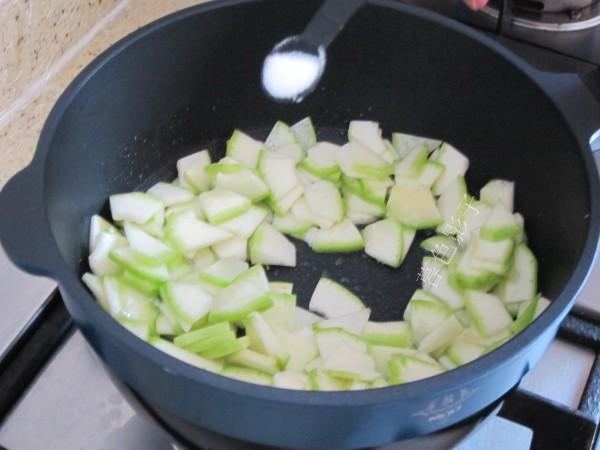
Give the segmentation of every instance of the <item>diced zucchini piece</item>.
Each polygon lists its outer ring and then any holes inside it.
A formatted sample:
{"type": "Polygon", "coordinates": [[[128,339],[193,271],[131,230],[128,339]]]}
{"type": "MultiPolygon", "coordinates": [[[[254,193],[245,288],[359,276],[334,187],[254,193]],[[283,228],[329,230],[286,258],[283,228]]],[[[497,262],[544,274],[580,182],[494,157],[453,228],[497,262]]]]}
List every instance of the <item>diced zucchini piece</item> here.
{"type": "Polygon", "coordinates": [[[253,206],[242,214],[234,218],[220,224],[219,228],[226,230],[242,238],[249,238],[266,218],[268,214],[267,210],[259,206],[253,206]]]}
{"type": "Polygon", "coordinates": [[[265,148],[272,150],[286,145],[293,144],[297,144],[299,143],[292,129],[288,125],[281,121],[277,121],[267,137],[265,141],[265,148]]]}
{"type": "Polygon", "coordinates": [[[456,338],[452,344],[448,349],[446,354],[451,361],[457,366],[466,364],[480,357],[485,351],[485,347],[482,342],[481,337],[477,331],[471,327],[462,331],[456,338]]]}
{"type": "Polygon", "coordinates": [[[277,336],[269,325],[262,316],[262,315],[256,312],[251,312],[243,321],[244,327],[247,335],[250,339],[250,348],[259,352],[265,355],[271,356],[275,358],[279,369],[283,370],[288,362],[289,355],[277,336]]]}
{"type": "Polygon", "coordinates": [[[480,260],[502,264],[506,264],[509,260],[511,258],[514,247],[514,239],[507,239],[496,241],[491,241],[484,239],[478,239],[473,241],[474,250],[473,253],[473,257],[480,260]]]}
{"type": "Polygon", "coordinates": [[[327,328],[315,330],[314,334],[316,342],[321,358],[325,359],[335,352],[341,343],[344,343],[352,347],[359,352],[366,352],[367,348],[366,342],[356,335],[347,332],[339,328],[327,328]]]}
{"type": "Polygon", "coordinates": [[[316,391],[341,391],[347,389],[347,384],[343,381],[335,378],[318,369],[314,369],[309,372],[309,385],[311,390],[316,391]]]}
{"type": "Polygon", "coordinates": [[[437,201],[437,207],[444,220],[444,222],[438,226],[437,231],[448,235],[456,233],[463,230],[462,221],[466,205],[467,193],[467,189],[464,177],[459,176],[449,183],[442,194],[437,201]]]}
{"type": "Polygon", "coordinates": [[[444,166],[444,170],[434,184],[432,188],[434,195],[438,196],[442,194],[445,190],[453,181],[458,176],[464,176],[469,166],[469,161],[467,157],[446,142],[435,152],[435,158],[431,158],[444,166]]]}
{"type": "Polygon", "coordinates": [[[514,191],[515,187],[514,182],[499,179],[495,179],[489,181],[480,191],[480,200],[488,204],[493,207],[500,203],[510,212],[513,213],[514,197],[514,191]]]}
{"type": "MultiPolygon", "coordinates": [[[[187,350],[197,354],[201,354],[205,355],[207,353],[212,356],[218,354],[232,354],[239,350],[239,344],[236,340],[236,335],[233,329],[231,329],[202,339],[198,339],[192,343],[191,343],[183,347],[187,350]]],[[[208,359],[215,359],[214,356],[208,359]]]]}
{"type": "Polygon", "coordinates": [[[240,274],[249,268],[248,263],[247,262],[235,259],[223,259],[216,262],[204,270],[199,275],[200,279],[215,285],[222,287],[226,287],[240,274]]]}
{"type": "Polygon", "coordinates": [[[151,337],[149,341],[151,345],[175,358],[179,359],[191,365],[216,373],[221,373],[223,365],[220,361],[212,361],[194,354],[179,347],[163,339],[156,337],[151,337]]]}
{"type": "Polygon", "coordinates": [[[467,310],[462,309],[460,310],[454,311],[454,313],[457,318],[460,322],[463,327],[467,328],[471,326],[471,321],[466,311],[467,310]]]}
{"type": "Polygon", "coordinates": [[[471,290],[465,292],[465,306],[468,314],[473,324],[477,330],[482,336],[487,337],[496,334],[509,327],[513,322],[511,317],[506,310],[501,300],[496,296],[482,292],[471,290]]]}
{"type": "Polygon", "coordinates": [[[416,180],[425,186],[431,188],[433,185],[441,175],[444,169],[443,165],[435,161],[428,160],[424,165],[419,175],[416,180]]]}
{"type": "Polygon", "coordinates": [[[518,311],[516,320],[511,324],[510,331],[514,334],[519,333],[525,329],[534,319],[536,311],[540,297],[540,295],[538,294],[530,300],[520,303],[509,303],[505,305],[519,305],[519,309],[518,311]]]}
{"type": "Polygon", "coordinates": [[[212,248],[214,252],[219,259],[234,259],[243,260],[247,259],[248,255],[247,248],[248,244],[246,239],[238,236],[235,236],[219,243],[213,245],[212,248]]]}
{"type": "Polygon", "coordinates": [[[465,240],[469,240],[471,234],[475,234],[485,223],[489,217],[492,211],[492,207],[483,202],[474,200],[470,198],[466,201],[466,206],[464,210],[464,215],[460,224],[463,228],[465,240]]]}
{"type": "Polygon", "coordinates": [[[380,154],[381,158],[388,163],[393,165],[398,159],[398,156],[395,149],[392,145],[390,141],[386,139],[384,139],[385,148],[384,152],[380,154]]]}
{"type": "Polygon", "coordinates": [[[223,228],[214,226],[197,219],[192,212],[187,212],[175,216],[171,216],[167,222],[166,229],[166,239],[178,250],[184,254],[188,254],[226,240],[233,236],[230,232],[223,228]]]}
{"type": "Polygon", "coordinates": [[[286,370],[299,371],[308,370],[307,365],[319,355],[313,332],[309,327],[291,332],[282,328],[272,327],[273,330],[289,356],[289,359],[286,366],[286,370]]]}
{"type": "Polygon", "coordinates": [[[355,312],[337,317],[336,318],[320,320],[314,323],[313,327],[316,329],[335,328],[340,328],[350,333],[357,335],[361,335],[366,326],[370,316],[370,309],[366,308],[355,312]]]}
{"type": "Polygon", "coordinates": [[[159,264],[169,262],[176,258],[176,254],[173,249],[165,244],[160,240],[154,237],[132,224],[125,223],[124,228],[125,234],[131,248],[139,259],[150,264],[159,264]]]}
{"type": "Polygon", "coordinates": [[[167,207],[191,201],[194,197],[193,193],[188,190],[169,183],[162,182],[158,182],[149,189],[148,189],[147,193],[161,200],[167,207]]]}
{"type": "Polygon", "coordinates": [[[223,340],[223,341],[212,346],[208,349],[198,353],[205,358],[214,360],[223,358],[236,353],[244,349],[245,348],[242,339],[244,338],[236,339],[235,338],[234,334],[231,339],[223,340]]]}
{"type": "MultiPolygon", "coordinates": [[[[190,211],[192,211],[198,219],[202,220],[206,220],[206,216],[204,212],[200,201],[198,197],[194,197],[194,199],[188,202],[176,205],[166,208],[164,214],[167,219],[171,216],[190,211]]],[[[164,221],[160,225],[162,228],[164,221]]]]}
{"type": "Polygon", "coordinates": [[[214,185],[214,183],[218,174],[225,174],[234,175],[238,173],[247,168],[243,163],[238,162],[233,159],[228,157],[223,157],[219,162],[210,164],[205,167],[205,171],[209,176],[211,181],[211,185],[214,185]]]}
{"type": "Polygon", "coordinates": [[[431,191],[426,187],[417,182],[402,182],[392,188],[390,194],[387,204],[387,216],[397,220],[402,224],[417,229],[432,228],[442,223],[443,219],[435,204],[431,191]]]}
{"type": "Polygon", "coordinates": [[[160,290],[163,301],[168,303],[182,329],[186,332],[193,328],[196,325],[200,325],[204,322],[212,304],[212,297],[202,289],[199,285],[185,282],[169,282],[162,286],[160,290]]]}
{"type": "Polygon", "coordinates": [[[307,149],[307,156],[304,160],[300,162],[299,167],[300,167],[309,173],[319,178],[334,179],[339,176],[340,170],[337,160],[337,153],[341,147],[328,142],[319,142],[319,143],[307,149]]]}
{"type": "Polygon", "coordinates": [[[295,330],[301,329],[307,327],[311,327],[317,322],[321,321],[322,317],[315,314],[301,307],[296,306],[295,313],[295,330]]]}
{"type": "Polygon", "coordinates": [[[365,244],[365,253],[382,263],[395,268],[399,267],[403,259],[404,254],[403,243],[403,234],[402,225],[394,219],[386,219],[369,225],[365,227],[362,233],[365,244]]]}
{"type": "Polygon", "coordinates": [[[351,218],[352,217],[363,216],[373,218],[383,217],[385,214],[385,205],[371,202],[366,200],[362,197],[357,195],[345,188],[343,188],[345,207],[347,217],[351,218]]]}
{"type": "Polygon", "coordinates": [[[126,319],[116,319],[120,324],[133,334],[144,341],[148,341],[148,340],[152,334],[153,325],[148,323],[133,321],[126,319]]]}
{"type": "Polygon", "coordinates": [[[540,297],[534,314],[534,319],[540,316],[550,304],[550,302],[547,298],[543,297],[540,297]]]}
{"type": "Polygon", "coordinates": [[[355,141],[347,144],[341,149],[342,155],[344,150],[348,151],[346,159],[339,160],[340,151],[338,154],[338,162],[344,173],[349,176],[353,176],[358,175],[358,178],[368,177],[377,178],[383,178],[389,176],[393,171],[393,166],[384,160],[379,156],[360,143],[355,141]],[[343,168],[349,163],[349,171],[343,168]]]}
{"type": "Polygon", "coordinates": [[[416,234],[416,230],[414,228],[406,226],[402,226],[403,232],[403,255],[402,260],[404,260],[409,251],[414,240],[416,234]]]}
{"type": "Polygon", "coordinates": [[[262,152],[259,161],[259,171],[270,190],[272,198],[276,200],[282,198],[300,184],[296,173],[294,160],[269,152],[262,152]]]}
{"type": "Polygon", "coordinates": [[[369,345],[367,351],[374,358],[376,370],[385,377],[389,379],[389,368],[388,364],[392,355],[399,354],[407,356],[413,356],[425,362],[432,363],[436,362],[427,354],[417,352],[415,349],[377,345],[369,345]]]}
{"type": "Polygon", "coordinates": [[[230,334],[234,332],[232,325],[228,322],[221,322],[216,324],[207,326],[176,336],[173,341],[175,345],[184,348],[192,346],[200,342],[206,341],[223,334],[230,334]]]}
{"type": "Polygon", "coordinates": [[[292,294],[282,293],[270,292],[270,296],[273,302],[273,306],[262,313],[263,317],[272,328],[276,327],[291,331],[295,329],[296,296],[292,294]]]}
{"type": "Polygon", "coordinates": [[[444,302],[434,298],[431,300],[418,299],[418,292],[424,292],[419,290],[413,295],[407,306],[407,319],[411,325],[412,337],[415,343],[419,343],[445,320],[450,316],[452,312],[444,302]]]}
{"type": "Polygon", "coordinates": [[[309,310],[321,314],[327,318],[334,318],[357,312],[366,308],[362,301],[350,291],[341,285],[330,279],[325,277],[321,277],[314,290],[309,305],[309,310]]]}
{"type": "Polygon", "coordinates": [[[106,232],[102,232],[96,239],[95,247],[88,257],[90,268],[95,275],[101,276],[118,274],[122,270],[120,265],[113,261],[110,257],[110,252],[116,249],[126,247],[127,243],[126,239],[118,233],[106,232]]]}
{"type": "Polygon", "coordinates": [[[283,216],[275,216],[272,224],[275,228],[283,233],[296,237],[303,238],[305,233],[310,229],[314,222],[310,221],[305,221],[298,218],[292,213],[294,212],[290,212],[283,216]]]}
{"type": "Polygon", "coordinates": [[[151,195],[139,192],[133,192],[131,193],[119,194],[111,195],[109,198],[111,214],[114,221],[125,221],[140,224],[147,222],[156,214],[164,208],[164,203],[158,198],[151,195]]]}
{"type": "Polygon", "coordinates": [[[450,265],[450,280],[452,284],[460,289],[478,289],[486,291],[492,288],[501,278],[498,272],[503,273],[508,269],[502,268],[502,263],[498,263],[480,260],[476,260],[473,254],[476,248],[472,242],[463,253],[457,258],[456,262],[450,265]],[[487,270],[490,264],[494,270],[487,270]]]}
{"type": "Polygon", "coordinates": [[[371,356],[365,352],[357,350],[356,348],[343,342],[341,342],[333,353],[324,359],[321,368],[324,371],[329,375],[339,379],[355,381],[372,381],[381,376],[375,369],[375,362],[371,356]]]}
{"type": "Polygon", "coordinates": [[[297,163],[301,162],[305,157],[305,153],[303,147],[298,143],[293,143],[289,144],[274,148],[272,152],[290,159],[297,163]]]}
{"type": "Polygon", "coordinates": [[[362,336],[365,341],[372,345],[378,345],[402,347],[408,347],[412,346],[412,341],[411,330],[408,324],[402,321],[378,322],[373,322],[369,321],[364,330],[362,336]]]}
{"type": "Polygon", "coordinates": [[[303,163],[306,159],[302,161],[297,165],[296,172],[301,185],[303,186],[307,186],[323,178],[328,179],[335,182],[341,177],[341,172],[332,175],[328,177],[320,177],[313,174],[308,171],[305,167],[303,163]]]}
{"type": "Polygon", "coordinates": [[[273,211],[277,216],[283,216],[289,212],[297,201],[301,198],[304,192],[304,186],[300,184],[296,186],[289,192],[282,197],[278,198],[271,196],[269,200],[269,205],[273,211]]]}
{"type": "Polygon", "coordinates": [[[330,182],[322,180],[304,188],[304,198],[307,204],[309,210],[312,214],[323,218],[334,223],[339,222],[344,216],[344,203],[336,186],[330,182]]]}
{"type": "MultiPolygon", "coordinates": [[[[310,374],[313,370],[319,370],[322,364],[322,359],[319,355],[306,364],[304,367],[305,372],[310,374]]],[[[317,353],[318,355],[318,350],[317,353]]]]}
{"type": "Polygon", "coordinates": [[[454,369],[458,367],[458,365],[453,362],[453,361],[445,354],[443,355],[437,359],[438,363],[446,370],[450,370],[454,369]]]}
{"type": "Polygon", "coordinates": [[[317,138],[314,126],[312,121],[310,117],[306,117],[291,126],[291,129],[300,145],[306,150],[316,145],[317,143],[317,138]]]}
{"type": "Polygon", "coordinates": [[[263,147],[263,143],[252,138],[246,134],[236,129],[233,133],[231,137],[227,142],[226,151],[226,155],[231,158],[244,164],[250,168],[256,168],[260,152],[263,147]]]}
{"type": "Polygon", "coordinates": [[[244,349],[237,353],[230,355],[227,359],[228,363],[249,368],[270,374],[274,374],[278,372],[277,360],[274,357],[262,354],[249,349],[244,349]]]}
{"type": "Polygon", "coordinates": [[[248,198],[234,192],[221,189],[215,189],[202,193],[199,197],[207,217],[211,224],[220,224],[240,215],[248,210],[252,204],[248,198]]]}
{"type": "Polygon", "coordinates": [[[438,140],[425,138],[413,135],[396,132],[392,133],[392,134],[392,144],[395,149],[399,159],[402,159],[412,151],[426,144],[430,152],[441,145],[441,141],[438,140]]]}
{"type": "Polygon", "coordinates": [[[191,260],[191,263],[194,269],[198,271],[202,271],[217,261],[217,259],[213,251],[209,248],[205,248],[196,252],[191,260]]]}
{"type": "Polygon", "coordinates": [[[361,120],[354,120],[349,122],[348,135],[348,140],[351,142],[357,142],[368,148],[369,150],[378,155],[382,154],[386,148],[382,136],[382,132],[377,122],[361,120]]]}
{"type": "Polygon", "coordinates": [[[130,248],[126,247],[122,247],[114,249],[109,252],[109,257],[123,269],[132,272],[141,277],[150,280],[160,282],[168,281],[170,279],[170,275],[166,265],[164,264],[150,266],[138,259],[130,248]]]}
{"type": "Polygon", "coordinates": [[[229,191],[234,192],[248,198],[255,203],[263,200],[269,196],[269,189],[260,177],[253,171],[249,169],[245,169],[232,174],[220,173],[216,174],[215,183],[216,188],[229,191]]]}
{"type": "Polygon", "coordinates": [[[364,249],[364,242],[362,236],[357,228],[348,218],[344,220],[328,229],[312,229],[307,232],[306,239],[309,243],[313,251],[318,253],[351,252],[364,249]]]}
{"type": "Polygon", "coordinates": [[[418,347],[419,351],[430,354],[436,357],[440,357],[462,331],[463,328],[459,320],[453,315],[451,315],[442,322],[432,331],[419,342],[418,347]]]}
{"type": "Polygon", "coordinates": [[[508,313],[514,318],[516,318],[523,305],[527,303],[527,301],[523,302],[511,303],[505,303],[505,306],[508,313]]]}
{"type": "Polygon", "coordinates": [[[429,149],[426,144],[413,150],[397,163],[394,172],[396,181],[403,180],[414,180],[419,178],[427,162],[427,158],[429,154],[429,149]]]}
{"type": "Polygon", "coordinates": [[[136,274],[126,270],[120,276],[121,281],[136,290],[140,292],[153,297],[158,295],[160,284],[160,282],[149,280],[136,274]]]}
{"type": "Polygon", "coordinates": [[[482,239],[493,240],[501,240],[509,238],[513,238],[519,234],[522,230],[522,226],[508,210],[501,204],[497,204],[493,209],[490,215],[481,229],[480,234],[482,239]]]}
{"type": "Polygon", "coordinates": [[[104,287],[103,282],[101,277],[91,274],[93,273],[86,272],[82,277],[83,282],[98,302],[105,310],[109,311],[109,305],[107,296],[104,287]]]}
{"type": "Polygon", "coordinates": [[[160,302],[159,307],[159,314],[156,320],[155,325],[155,331],[158,335],[162,335],[171,336],[178,335],[183,332],[176,319],[174,314],[169,306],[166,302],[160,302]]]}
{"type": "Polygon", "coordinates": [[[208,323],[214,323],[224,321],[229,321],[236,322],[240,321],[253,311],[263,311],[269,308],[274,304],[268,292],[268,281],[262,267],[257,265],[240,274],[230,285],[219,292],[215,298],[213,304],[213,308],[208,317],[208,323]]]}
{"type": "Polygon", "coordinates": [[[411,382],[437,375],[443,373],[444,369],[436,362],[425,362],[417,357],[397,354],[390,357],[389,365],[390,383],[394,384],[398,384],[411,382]]]}
{"type": "Polygon", "coordinates": [[[364,178],[359,180],[361,191],[357,194],[367,202],[375,203],[382,206],[385,206],[386,201],[390,188],[394,185],[394,181],[389,177],[385,177],[381,178],[364,178]]]}
{"type": "Polygon", "coordinates": [[[236,379],[240,381],[256,384],[271,386],[273,382],[273,377],[266,373],[256,370],[250,368],[233,365],[225,365],[220,373],[225,376],[236,379]]]}
{"type": "Polygon", "coordinates": [[[90,220],[89,237],[89,251],[91,254],[94,250],[98,239],[101,234],[105,232],[110,233],[120,234],[116,227],[102,217],[98,215],[93,215],[90,220]]]}
{"type": "Polygon", "coordinates": [[[292,282],[274,281],[270,281],[269,284],[269,289],[271,292],[285,294],[292,294],[293,292],[293,288],[294,286],[292,282]]]}
{"type": "Polygon", "coordinates": [[[196,193],[202,192],[210,188],[210,179],[208,175],[205,171],[205,168],[212,162],[208,150],[201,150],[203,151],[196,152],[178,160],[177,165],[178,177],[180,185],[185,188],[190,187],[194,189],[196,193]]]}
{"type": "Polygon", "coordinates": [[[123,283],[119,278],[111,276],[105,276],[103,279],[103,285],[106,296],[109,311],[114,318],[118,320],[122,319],[149,324],[153,323],[156,319],[158,312],[153,298],[142,293],[134,289],[123,283]]]}
{"type": "Polygon", "coordinates": [[[251,237],[248,244],[250,257],[252,264],[278,265],[281,266],[294,267],[296,264],[296,250],[294,244],[289,241],[285,236],[270,224],[263,222],[251,237]]]}
{"type": "Polygon", "coordinates": [[[308,376],[302,372],[284,371],[275,374],[273,378],[273,386],[279,388],[299,390],[303,390],[308,388],[308,376]]]}
{"type": "Polygon", "coordinates": [[[449,276],[447,268],[445,264],[436,260],[432,257],[424,257],[422,267],[418,277],[421,277],[423,289],[427,290],[436,296],[454,310],[463,308],[464,304],[462,293],[458,291],[449,284],[449,276]]]}
{"type": "Polygon", "coordinates": [[[495,288],[494,292],[503,302],[508,303],[520,302],[533,299],[537,292],[537,282],[538,266],[536,258],[528,247],[524,244],[520,244],[515,248],[513,266],[510,271],[507,278],[503,281],[495,288]]]}
{"type": "Polygon", "coordinates": [[[450,262],[458,252],[459,246],[456,240],[450,237],[441,235],[436,235],[421,241],[420,247],[432,253],[433,258],[441,259],[447,262],[450,262]]]}

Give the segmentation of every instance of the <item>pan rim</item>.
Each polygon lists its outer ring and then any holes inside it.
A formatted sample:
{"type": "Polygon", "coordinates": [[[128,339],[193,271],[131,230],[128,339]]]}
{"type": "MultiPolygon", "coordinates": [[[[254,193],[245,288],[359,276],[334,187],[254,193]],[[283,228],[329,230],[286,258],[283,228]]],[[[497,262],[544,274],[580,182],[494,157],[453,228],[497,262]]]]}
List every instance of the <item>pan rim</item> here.
{"type": "MultiPolygon", "coordinates": [[[[359,391],[321,392],[297,391],[251,384],[206,371],[187,364],[158,350],[130,333],[102,309],[80,282],[79,277],[68,268],[54,240],[49,243],[52,251],[59,255],[61,265],[47,270],[65,292],[79,304],[89,318],[86,329],[93,320],[93,326],[125,348],[173,375],[213,388],[256,400],[302,406],[358,406],[379,405],[417,399],[435,392],[442,393],[455,390],[467,379],[473,383],[508,364],[528,350],[527,343],[532,341],[546,329],[564,318],[575,301],[590,273],[597,251],[600,228],[600,183],[591,151],[585,149],[580,138],[574,134],[572,127],[565,120],[565,127],[570,132],[582,155],[586,168],[590,202],[590,219],[588,233],[579,262],[561,293],[538,319],[517,336],[495,350],[468,364],[436,376],[406,384],[359,391]]],[[[46,160],[56,128],[70,104],[90,79],[110,60],[132,44],[157,30],[188,17],[219,9],[257,2],[259,0],[221,0],[186,8],[152,22],[118,41],[93,60],[69,85],[56,102],[43,127],[31,166],[40,176],[41,184],[45,185],[46,160]]],[[[428,20],[469,37],[506,60],[522,72],[561,113],[554,100],[544,89],[528,64],[483,34],[437,14],[391,0],[369,0],[367,4],[399,11],[428,20]]],[[[50,227],[47,210],[45,206],[45,227],[50,227]]]]}

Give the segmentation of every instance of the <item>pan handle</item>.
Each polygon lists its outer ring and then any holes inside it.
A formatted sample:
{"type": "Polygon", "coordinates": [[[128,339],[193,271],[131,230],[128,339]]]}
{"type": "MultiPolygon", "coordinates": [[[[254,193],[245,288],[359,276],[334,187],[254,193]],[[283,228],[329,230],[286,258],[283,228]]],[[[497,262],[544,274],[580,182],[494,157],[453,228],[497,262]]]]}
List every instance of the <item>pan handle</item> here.
{"type": "Polygon", "coordinates": [[[559,107],[568,122],[575,131],[582,144],[590,146],[592,151],[600,151],[600,93],[595,93],[587,86],[581,76],[574,74],[550,73],[534,69],[534,76],[559,107]]]}
{"type": "Polygon", "coordinates": [[[49,247],[55,245],[45,212],[43,197],[43,191],[40,172],[30,165],[12,177],[0,192],[0,243],[8,256],[16,266],[25,271],[35,275],[52,276],[52,268],[57,267],[59,253],[57,249],[49,247]]]}

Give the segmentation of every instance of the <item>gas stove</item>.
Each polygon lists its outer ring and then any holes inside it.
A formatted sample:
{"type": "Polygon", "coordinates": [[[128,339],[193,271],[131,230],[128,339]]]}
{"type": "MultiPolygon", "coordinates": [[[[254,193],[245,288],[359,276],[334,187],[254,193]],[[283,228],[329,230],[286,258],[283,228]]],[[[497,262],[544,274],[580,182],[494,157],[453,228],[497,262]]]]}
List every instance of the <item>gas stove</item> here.
{"type": "MultiPolygon", "coordinates": [[[[210,432],[171,427],[171,419],[136,397],[129,389],[116,381],[73,326],[52,281],[23,274],[12,266],[0,249],[0,422],[0,450],[74,449],[189,450],[196,448],[190,442],[202,442],[201,449],[257,449],[262,447],[230,439],[210,432]]],[[[418,449],[444,449],[551,450],[555,449],[600,450],[599,426],[600,414],[600,261],[597,261],[575,307],[562,324],[559,334],[544,356],[520,384],[500,402],[472,420],[431,436],[386,446],[385,450],[418,449]]],[[[508,48],[540,70],[580,74],[590,89],[590,94],[600,101],[600,0],[493,0],[480,12],[469,11],[459,0],[407,0],[404,2],[433,10],[474,27],[508,48]]],[[[593,148],[600,150],[600,138],[590,143],[593,148]]],[[[595,156],[600,169],[599,150],[595,156]]]]}

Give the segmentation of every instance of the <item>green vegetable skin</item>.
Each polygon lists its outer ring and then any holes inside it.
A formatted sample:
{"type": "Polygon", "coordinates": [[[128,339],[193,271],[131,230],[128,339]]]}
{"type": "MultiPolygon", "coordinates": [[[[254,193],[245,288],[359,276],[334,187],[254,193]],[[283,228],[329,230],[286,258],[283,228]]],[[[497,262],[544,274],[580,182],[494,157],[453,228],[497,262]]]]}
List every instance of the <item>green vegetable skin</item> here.
{"type": "Polygon", "coordinates": [[[469,362],[498,347],[532,323],[549,303],[537,290],[538,261],[526,244],[523,215],[513,212],[515,185],[508,180],[490,180],[481,190],[479,199],[470,196],[464,178],[470,160],[449,144],[394,132],[388,141],[376,121],[350,121],[346,145],[320,142],[310,117],[291,125],[278,121],[264,143],[236,129],[227,143],[225,158],[213,162],[205,149],[178,160],[176,181],[155,183],[148,191],[117,194],[109,197],[113,223],[95,214],[89,221],[90,272],[81,278],[102,307],[133,334],[183,362],[242,381],[289,389],[324,390],[358,390],[409,382],[439,374],[469,362]],[[363,251],[378,262],[399,269],[419,229],[435,229],[437,233],[420,242],[421,250],[428,252],[418,276],[424,287],[415,291],[405,310],[403,320],[372,322],[368,298],[362,299],[332,279],[322,277],[315,287],[306,311],[289,281],[268,281],[264,266],[296,266],[296,243],[285,236],[306,241],[316,253],[363,251]]]}

